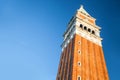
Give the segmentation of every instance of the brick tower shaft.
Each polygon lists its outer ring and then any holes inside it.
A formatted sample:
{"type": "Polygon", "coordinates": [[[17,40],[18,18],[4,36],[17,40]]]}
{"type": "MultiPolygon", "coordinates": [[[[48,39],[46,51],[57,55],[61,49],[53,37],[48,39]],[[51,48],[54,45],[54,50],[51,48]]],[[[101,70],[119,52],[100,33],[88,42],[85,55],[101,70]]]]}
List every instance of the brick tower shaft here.
{"type": "Polygon", "coordinates": [[[81,9],[78,9],[76,13],[72,18],[69,23],[67,29],[64,34],[64,40],[62,44],[62,54],[61,54],[59,66],[57,75],[56,80],[109,80],[107,69],[104,57],[104,55],[101,42],[102,42],[102,38],[100,36],[100,30],[101,28],[95,24],[95,19],[88,14],[84,9],[82,5],[80,8],[81,9]]]}

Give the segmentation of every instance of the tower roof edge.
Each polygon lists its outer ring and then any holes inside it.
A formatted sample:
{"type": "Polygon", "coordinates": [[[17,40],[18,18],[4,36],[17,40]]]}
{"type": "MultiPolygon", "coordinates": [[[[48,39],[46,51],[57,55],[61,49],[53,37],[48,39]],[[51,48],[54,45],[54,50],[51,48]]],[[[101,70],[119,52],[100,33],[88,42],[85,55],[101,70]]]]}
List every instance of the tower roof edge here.
{"type": "Polygon", "coordinates": [[[82,4],[79,9],[76,11],[78,11],[86,15],[90,16],[90,15],[84,8],[82,4]]]}

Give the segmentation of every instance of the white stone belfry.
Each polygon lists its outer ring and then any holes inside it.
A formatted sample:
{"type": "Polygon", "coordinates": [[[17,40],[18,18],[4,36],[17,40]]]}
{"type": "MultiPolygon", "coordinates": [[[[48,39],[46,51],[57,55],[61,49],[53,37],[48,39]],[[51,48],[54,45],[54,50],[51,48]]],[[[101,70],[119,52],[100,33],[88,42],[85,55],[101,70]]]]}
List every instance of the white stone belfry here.
{"type": "Polygon", "coordinates": [[[100,30],[101,28],[95,24],[95,21],[96,19],[90,16],[87,11],[83,8],[83,5],[81,5],[81,6],[76,12],[76,13],[72,18],[68,24],[67,30],[65,32],[63,36],[64,36],[64,40],[62,44],[62,48],[64,51],[64,49],[73,37],[76,33],[77,34],[90,41],[100,46],[102,46],[101,40],[103,39],[100,37],[100,30]]]}

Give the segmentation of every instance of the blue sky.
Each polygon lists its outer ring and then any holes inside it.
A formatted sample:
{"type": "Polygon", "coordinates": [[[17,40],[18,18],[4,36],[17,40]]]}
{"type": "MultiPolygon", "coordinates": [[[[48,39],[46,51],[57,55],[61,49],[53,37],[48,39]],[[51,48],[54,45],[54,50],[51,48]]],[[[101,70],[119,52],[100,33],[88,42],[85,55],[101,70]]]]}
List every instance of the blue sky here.
{"type": "Polygon", "coordinates": [[[119,75],[120,69],[120,54],[120,49],[119,44],[120,38],[119,33],[120,35],[120,4],[119,0],[92,0],[94,1],[88,0],[56,0],[0,0],[0,80],[55,80],[57,72],[61,50],[60,46],[63,40],[62,36],[67,26],[67,24],[72,16],[73,16],[75,12],[80,6],[82,4],[88,13],[92,16],[97,19],[96,24],[102,27],[101,34],[103,38],[103,45],[104,53],[110,78],[112,80],[118,80],[120,79],[119,75]]]}

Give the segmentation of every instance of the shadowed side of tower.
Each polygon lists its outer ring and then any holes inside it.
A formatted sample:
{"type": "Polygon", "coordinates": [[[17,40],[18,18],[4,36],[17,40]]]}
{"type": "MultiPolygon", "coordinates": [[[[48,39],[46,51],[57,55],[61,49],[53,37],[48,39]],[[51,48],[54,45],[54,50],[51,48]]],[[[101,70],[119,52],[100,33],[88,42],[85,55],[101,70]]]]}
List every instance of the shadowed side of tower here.
{"type": "Polygon", "coordinates": [[[95,24],[95,18],[91,17],[85,10],[82,5],[80,8],[80,9],[77,10],[75,15],[73,16],[68,25],[67,29],[64,34],[64,40],[62,44],[62,52],[59,65],[58,71],[57,75],[56,80],[109,80],[107,69],[104,57],[104,55],[101,42],[102,42],[102,38],[100,36],[100,30],[101,28],[95,24]]]}

